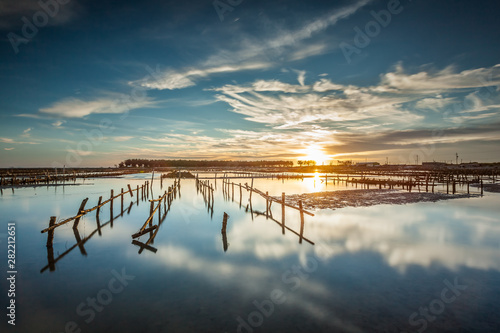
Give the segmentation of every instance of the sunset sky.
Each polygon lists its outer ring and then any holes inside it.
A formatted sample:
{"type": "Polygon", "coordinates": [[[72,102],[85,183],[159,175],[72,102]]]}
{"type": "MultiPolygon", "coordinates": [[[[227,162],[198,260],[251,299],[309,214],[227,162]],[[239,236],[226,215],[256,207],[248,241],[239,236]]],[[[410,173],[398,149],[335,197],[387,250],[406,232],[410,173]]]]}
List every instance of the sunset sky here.
{"type": "Polygon", "coordinates": [[[248,159],[318,159],[326,162],[343,160],[414,163],[417,155],[420,161],[454,161],[457,152],[461,161],[500,162],[500,3],[496,1],[425,0],[297,1],[224,0],[184,1],[83,1],[74,0],[10,1],[0,0],[0,86],[0,167],[21,166],[112,166],[127,158],[248,159]]]}

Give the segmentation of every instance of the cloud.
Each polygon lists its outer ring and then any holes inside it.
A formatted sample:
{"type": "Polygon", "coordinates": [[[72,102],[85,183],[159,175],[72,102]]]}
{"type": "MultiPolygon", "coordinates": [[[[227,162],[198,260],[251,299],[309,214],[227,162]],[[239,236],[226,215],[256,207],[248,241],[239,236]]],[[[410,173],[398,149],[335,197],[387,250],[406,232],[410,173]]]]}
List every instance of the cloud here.
{"type": "Polygon", "coordinates": [[[153,73],[145,79],[133,82],[131,84],[137,84],[143,87],[151,89],[166,90],[182,89],[196,85],[196,81],[207,77],[213,74],[228,73],[249,70],[261,69],[264,68],[269,67],[269,64],[262,62],[254,62],[238,65],[228,65],[198,69],[194,68],[181,70],[168,69],[162,72],[153,73]]]}
{"type": "MultiPolygon", "coordinates": [[[[233,49],[224,49],[217,52],[194,67],[181,69],[167,69],[162,72],[152,73],[151,77],[131,83],[150,89],[167,90],[181,89],[195,86],[201,79],[208,79],[211,75],[269,68],[276,64],[273,60],[290,53],[289,62],[324,53],[328,48],[328,44],[317,42],[311,45],[303,45],[303,42],[318,33],[337,23],[340,19],[345,19],[370,2],[370,0],[361,0],[350,5],[311,21],[294,30],[276,29],[277,33],[271,37],[265,37],[259,36],[258,38],[247,36],[242,33],[239,39],[239,44],[233,49]]],[[[300,76],[299,72],[299,83],[303,86],[305,73],[300,76]]]]}
{"type": "MultiPolygon", "coordinates": [[[[16,29],[21,28],[23,24],[22,17],[26,17],[31,21],[34,14],[39,11],[45,12],[40,5],[40,0],[19,0],[15,1],[5,0],[0,0],[0,29],[16,29]]],[[[58,6],[58,12],[54,15],[50,15],[47,24],[49,26],[63,25],[74,19],[82,10],[81,6],[75,1],[71,1],[66,4],[58,6]]]]}
{"type": "Polygon", "coordinates": [[[304,86],[305,84],[305,79],[306,71],[294,70],[298,75],[297,81],[298,81],[301,86],[304,86]]]}
{"type": "Polygon", "coordinates": [[[396,71],[382,75],[379,85],[366,87],[337,84],[323,77],[307,86],[304,82],[305,73],[298,71],[300,85],[293,85],[275,80],[260,80],[244,85],[227,85],[212,90],[221,93],[215,96],[217,100],[227,103],[232,107],[231,111],[245,115],[247,120],[272,126],[276,129],[281,128],[296,128],[304,124],[320,124],[327,123],[343,129],[348,122],[357,123],[364,121],[372,121],[370,125],[384,123],[402,126],[406,126],[411,122],[413,126],[424,124],[425,118],[416,110],[421,109],[429,109],[439,112],[447,111],[450,105],[458,103],[457,97],[442,97],[443,93],[464,93],[473,92],[463,97],[461,105],[454,106],[453,110],[460,109],[453,114],[445,116],[452,122],[460,117],[460,113],[484,112],[480,115],[464,114],[470,119],[479,119],[494,115],[500,105],[500,99],[491,94],[488,100],[479,97],[477,90],[486,86],[490,87],[500,81],[499,65],[493,67],[452,73],[451,69],[447,68],[434,74],[423,72],[416,74],[404,74],[402,66],[398,64],[396,71]],[[422,79],[427,77],[430,83],[422,79]],[[397,86],[396,82],[405,82],[397,86]]]}
{"type": "Polygon", "coordinates": [[[122,142],[130,140],[134,138],[133,136],[115,136],[117,137],[113,137],[113,141],[118,142],[122,142]]]}
{"type": "Polygon", "coordinates": [[[414,74],[407,74],[401,64],[398,64],[395,71],[382,75],[379,91],[386,91],[393,92],[395,91],[407,93],[440,93],[453,90],[465,89],[500,86],[500,64],[487,68],[482,68],[467,70],[456,73],[453,66],[447,67],[440,71],[434,73],[422,71],[414,74]]]}
{"type": "Polygon", "coordinates": [[[39,144],[38,142],[31,142],[17,141],[11,138],[0,137],[0,142],[4,143],[13,144],[28,144],[32,145],[39,144]]]}
{"type": "Polygon", "coordinates": [[[149,98],[139,101],[127,101],[116,98],[104,98],[87,101],[75,98],[68,98],[57,102],[50,106],[39,110],[40,112],[56,116],[68,118],[81,118],[93,114],[116,114],[125,113],[133,109],[154,107],[156,103],[149,98]]]}
{"type": "Polygon", "coordinates": [[[65,121],[58,120],[58,121],[52,123],[53,126],[56,127],[61,127],[63,123],[64,125],[65,121]]]}

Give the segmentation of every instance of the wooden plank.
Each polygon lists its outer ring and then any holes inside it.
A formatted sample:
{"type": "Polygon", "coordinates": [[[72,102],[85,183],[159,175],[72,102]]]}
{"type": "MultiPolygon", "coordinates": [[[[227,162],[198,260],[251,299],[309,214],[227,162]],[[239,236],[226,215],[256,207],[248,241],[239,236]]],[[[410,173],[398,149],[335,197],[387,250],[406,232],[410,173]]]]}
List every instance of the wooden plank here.
{"type": "Polygon", "coordinates": [[[136,233],[132,235],[132,238],[137,238],[156,229],[159,226],[155,225],[151,226],[153,227],[149,227],[136,233]]]}

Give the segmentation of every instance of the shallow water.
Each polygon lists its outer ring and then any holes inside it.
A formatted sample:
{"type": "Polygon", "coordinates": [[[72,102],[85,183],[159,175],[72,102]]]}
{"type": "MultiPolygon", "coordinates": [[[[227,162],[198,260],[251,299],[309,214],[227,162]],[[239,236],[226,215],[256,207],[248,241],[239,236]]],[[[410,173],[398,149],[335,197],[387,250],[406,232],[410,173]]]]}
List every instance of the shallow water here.
{"type": "MultiPolygon", "coordinates": [[[[304,237],[315,243],[299,242],[299,237],[272,220],[246,210],[249,192],[243,191],[241,208],[239,204],[239,189],[235,187],[234,202],[224,198],[221,191],[222,183],[218,179],[213,214],[207,207],[201,194],[197,193],[194,180],[181,180],[180,195],[174,201],[152,244],[156,253],[132,244],[131,235],[139,230],[149,215],[149,202],[125,195],[123,216],[120,216],[120,200],[114,200],[113,223],[109,223],[109,203],[100,212],[101,235],[97,230],[96,216],[94,211],[83,217],[75,234],[71,222],[56,229],[53,246],[55,259],[76,244],[76,239],[88,240],[80,247],[76,246],[55,263],[55,270],[48,269],[47,235],[39,232],[48,226],[50,215],[60,220],[74,216],[82,200],[89,197],[88,207],[94,206],[99,196],[108,199],[112,188],[117,193],[129,183],[134,189],[150,178],[151,173],[107,179],[91,179],[79,186],[24,188],[4,191],[0,201],[2,221],[0,252],[7,262],[7,222],[16,222],[17,310],[15,332],[156,332],[327,332],[394,332],[441,331],[498,332],[500,325],[497,315],[500,309],[500,195],[488,193],[483,197],[404,205],[382,205],[370,207],[315,211],[315,217],[305,216],[304,237]],[[226,234],[227,252],[221,231],[224,212],[229,215],[226,234]],[[121,282],[116,276],[129,276],[121,282]]],[[[341,189],[346,186],[323,185],[318,179],[310,178],[302,180],[286,180],[254,179],[254,187],[273,195],[341,189]]],[[[298,232],[301,218],[296,210],[286,208],[286,226],[298,232]]],[[[265,200],[253,193],[252,211],[265,213],[265,200]]],[[[153,193],[155,199],[174,181],[164,180],[162,190],[156,178],[153,193]]],[[[272,205],[274,220],[281,221],[281,207],[272,205]]],[[[138,240],[144,243],[150,238],[147,233],[138,240]]],[[[2,291],[8,289],[6,279],[2,279],[2,291]]],[[[5,319],[1,323],[2,331],[8,326],[5,319]]],[[[241,183],[250,183],[251,179],[241,179],[241,183]]]]}

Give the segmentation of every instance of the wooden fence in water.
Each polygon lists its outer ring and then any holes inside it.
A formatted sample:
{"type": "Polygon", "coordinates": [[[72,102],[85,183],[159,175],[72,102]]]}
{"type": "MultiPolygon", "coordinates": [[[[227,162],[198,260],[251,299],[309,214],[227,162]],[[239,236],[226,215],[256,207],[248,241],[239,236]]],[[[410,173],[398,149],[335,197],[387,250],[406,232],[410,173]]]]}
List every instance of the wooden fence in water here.
{"type": "Polygon", "coordinates": [[[282,228],[282,233],[285,234],[285,228],[299,237],[299,244],[304,240],[313,245],[314,243],[303,236],[305,222],[304,215],[314,216],[314,214],[302,208],[302,203],[299,199],[298,206],[295,206],[286,202],[285,198],[286,198],[285,192],[282,193],[281,200],[275,198],[253,186],[253,177],[250,186],[246,182],[244,185],[231,182],[227,179],[223,179],[223,193],[226,198],[230,199],[234,202],[235,187],[239,188],[239,205],[242,206],[242,190],[245,189],[249,194],[248,203],[246,207],[246,211],[250,210],[253,219],[253,214],[259,215],[263,215],[268,219],[272,220],[279,224],[282,228]],[[285,208],[288,207],[299,211],[300,217],[300,232],[297,232],[286,225],[286,215],[285,208]],[[252,194],[254,193],[258,194],[266,200],[266,213],[261,213],[253,210],[252,203],[252,194]],[[274,202],[281,206],[281,222],[273,218],[271,207],[273,202],[274,202]]]}

